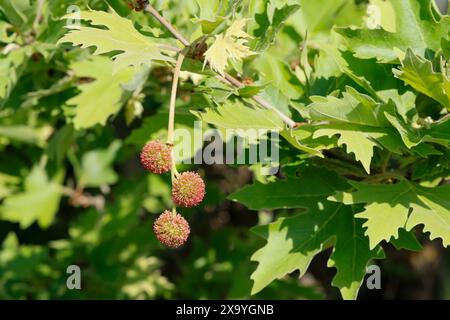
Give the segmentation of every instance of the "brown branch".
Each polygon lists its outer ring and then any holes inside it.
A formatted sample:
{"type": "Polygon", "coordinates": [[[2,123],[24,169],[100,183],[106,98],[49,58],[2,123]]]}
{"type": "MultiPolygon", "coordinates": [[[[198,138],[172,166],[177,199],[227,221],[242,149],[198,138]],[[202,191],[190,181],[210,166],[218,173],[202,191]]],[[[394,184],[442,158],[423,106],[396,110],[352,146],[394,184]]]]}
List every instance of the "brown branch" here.
{"type": "MultiPolygon", "coordinates": [[[[186,47],[192,44],[182,35],[163,17],[159,13],[153,6],[148,3],[147,4],[144,10],[149,13],[165,27],[172,35],[186,47]]],[[[273,106],[261,96],[257,95],[252,97],[252,99],[263,107],[267,109],[271,110],[277,113],[278,115],[288,127],[293,128],[297,127],[297,123],[273,106]]],[[[216,77],[223,81],[224,79],[235,87],[240,88],[244,86],[240,81],[229,74],[225,72],[224,77],[216,77]]]]}
{"type": "Polygon", "coordinates": [[[163,17],[159,14],[159,12],[148,3],[145,8],[144,10],[148,12],[156,19],[178,40],[185,46],[189,46],[190,42],[186,39],[163,17]]]}

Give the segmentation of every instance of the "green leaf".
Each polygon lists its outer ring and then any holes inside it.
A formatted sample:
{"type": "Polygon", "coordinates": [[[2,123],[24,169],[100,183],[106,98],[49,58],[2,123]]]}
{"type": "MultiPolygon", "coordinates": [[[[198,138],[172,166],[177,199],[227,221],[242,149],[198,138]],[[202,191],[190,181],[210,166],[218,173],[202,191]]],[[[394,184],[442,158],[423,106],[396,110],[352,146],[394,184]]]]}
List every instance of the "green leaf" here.
{"type": "Polygon", "coordinates": [[[264,12],[259,15],[256,15],[255,19],[258,24],[258,28],[253,32],[254,36],[258,39],[256,46],[256,50],[259,51],[264,50],[268,47],[273,44],[278,33],[283,26],[285,21],[295,13],[301,7],[298,5],[289,5],[287,4],[280,8],[275,8],[273,12],[272,16],[270,16],[269,11],[270,2],[266,2],[264,12]]]}
{"type": "MultiPolygon", "coordinates": [[[[370,0],[371,5],[368,9],[368,16],[372,13],[373,17],[373,28],[381,27],[385,30],[389,32],[396,32],[396,17],[394,7],[390,1],[380,0],[370,0]]],[[[370,22],[366,20],[366,26],[370,22]]]]}
{"type": "Polygon", "coordinates": [[[397,238],[392,237],[389,242],[394,245],[397,250],[405,249],[408,250],[413,251],[420,252],[423,248],[419,241],[417,239],[413,232],[414,231],[406,231],[406,230],[402,228],[400,229],[399,230],[399,237],[397,238]]]}
{"type": "Polygon", "coordinates": [[[214,21],[221,1],[219,0],[196,0],[200,10],[199,19],[204,20],[214,21]]]}
{"type": "Polygon", "coordinates": [[[12,51],[7,55],[0,55],[0,73],[4,75],[8,75],[7,77],[5,76],[0,77],[0,106],[2,106],[10,95],[13,89],[20,77],[22,73],[26,66],[26,62],[28,57],[29,51],[29,47],[23,47],[12,51]]]}
{"type": "Polygon", "coordinates": [[[360,223],[355,219],[352,207],[326,202],[324,206],[312,209],[307,213],[288,218],[282,218],[271,224],[255,228],[255,232],[267,240],[267,244],[256,252],[251,259],[259,263],[257,268],[250,278],[254,280],[252,294],[258,292],[272,281],[296,270],[300,270],[300,277],[305,272],[314,255],[329,245],[330,241],[335,242],[335,247],[329,261],[328,266],[337,268],[337,272],[332,284],[339,288],[344,299],[356,299],[358,291],[365,274],[365,267],[372,258],[382,258],[381,249],[370,250],[368,239],[363,234],[363,230],[360,223]]]}
{"type": "Polygon", "coordinates": [[[286,115],[291,117],[291,111],[289,107],[290,103],[290,102],[289,98],[284,95],[280,90],[272,85],[267,85],[259,95],[262,98],[268,102],[286,115]]]}
{"type": "Polygon", "coordinates": [[[61,196],[61,191],[59,183],[62,179],[63,175],[59,172],[52,181],[49,180],[44,169],[36,166],[27,177],[25,181],[25,188],[24,192],[12,195],[6,198],[0,208],[0,217],[1,219],[19,223],[21,228],[24,229],[28,227],[37,220],[40,227],[44,228],[48,228],[53,221],[54,217],[58,210],[61,196]]]}
{"type": "Polygon", "coordinates": [[[220,8],[224,8],[224,2],[219,0],[196,0],[200,10],[199,18],[192,20],[196,23],[198,23],[201,25],[203,33],[206,34],[212,33],[224,20],[224,17],[220,16],[220,8]]]}
{"type": "Polygon", "coordinates": [[[441,41],[441,45],[443,53],[446,59],[450,59],[450,39],[443,38],[441,41]]]}
{"type": "Polygon", "coordinates": [[[431,154],[440,154],[433,147],[424,143],[429,142],[447,146],[449,141],[447,136],[442,129],[437,129],[436,125],[429,126],[434,128],[434,132],[428,128],[415,128],[412,121],[417,118],[413,117],[416,113],[412,104],[412,96],[405,97],[392,93],[381,92],[380,96],[387,100],[387,103],[378,103],[370,97],[360,93],[348,86],[341,99],[333,96],[323,97],[309,97],[314,102],[307,107],[309,118],[318,121],[329,121],[331,124],[316,124],[318,133],[314,133],[313,137],[329,136],[340,134],[339,145],[347,144],[347,152],[354,152],[357,159],[361,160],[367,172],[370,166],[369,156],[373,156],[374,141],[390,151],[399,154],[405,146],[423,157],[431,154]],[[403,114],[403,119],[396,115],[398,110],[403,114]],[[406,113],[410,115],[410,120],[406,113]]]}
{"type": "Polygon", "coordinates": [[[450,116],[446,116],[439,120],[440,121],[435,122],[428,127],[429,128],[424,128],[422,131],[423,135],[432,137],[434,142],[436,140],[444,142],[446,139],[447,143],[445,144],[443,143],[444,147],[450,145],[450,116]]]}
{"type": "Polygon", "coordinates": [[[373,155],[373,148],[378,144],[388,149],[393,152],[398,153],[403,144],[401,139],[395,134],[395,130],[390,126],[388,121],[384,117],[380,117],[381,110],[388,110],[389,106],[375,102],[371,97],[360,93],[348,86],[341,99],[333,96],[323,97],[312,96],[310,99],[314,102],[307,107],[310,118],[316,121],[329,121],[331,124],[317,124],[312,138],[317,138],[325,136],[331,137],[335,135],[339,135],[338,146],[346,145],[346,149],[347,153],[354,153],[356,160],[360,161],[367,173],[370,173],[370,166],[373,155]]]}
{"type": "Polygon", "coordinates": [[[13,1],[9,0],[0,0],[0,11],[4,12],[5,15],[9,22],[17,26],[23,27],[31,21],[33,21],[35,10],[35,5],[29,0],[15,0],[13,1]]]}
{"type": "Polygon", "coordinates": [[[325,136],[330,137],[334,135],[339,135],[338,146],[346,145],[346,149],[347,153],[354,153],[356,160],[361,162],[366,172],[370,174],[370,168],[371,160],[373,156],[373,149],[377,144],[371,139],[370,135],[364,132],[352,130],[346,130],[342,128],[338,129],[328,128],[318,129],[318,130],[314,132],[314,138],[325,136]]]}
{"type": "Polygon", "coordinates": [[[396,128],[400,135],[405,145],[409,148],[415,147],[419,146],[422,142],[432,142],[443,145],[445,147],[449,145],[450,141],[445,135],[442,138],[438,136],[433,136],[433,131],[433,127],[436,132],[436,125],[429,126],[432,128],[424,129],[417,129],[408,124],[403,123],[399,118],[386,112],[385,111],[384,115],[392,125],[396,128]],[[431,135],[428,133],[432,133],[431,135]]]}
{"type": "Polygon", "coordinates": [[[439,102],[443,106],[450,110],[450,81],[443,73],[433,71],[433,66],[431,62],[416,55],[408,49],[400,70],[393,69],[394,74],[400,79],[411,86],[416,90],[439,102]]]}
{"type": "Polygon", "coordinates": [[[351,87],[347,87],[342,98],[337,98],[332,96],[324,97],[314,96],[310,97],[312,103],[308,107],[311,119],[321,121],[325,120],[342,122],[370,126],[379,127],[380,123],[376,115],[376,110],[377,104],[373,99],[366,95],[360,93],[351,87]]]}
{"type": "MultiPolygon", "coordinates": [[[[379,91],[393,89],[404,90],[404,84],[392,75],[392,66],[388,64],[381,64],[375,59],[360,59],[355,57],[353,53],[347,51],[345,52],[340,52],[342,59],[336,59],[338,64],[343,72],[360,86],[366,90],[375,100],[379,101],[379,91]]],[[[335,45],[335,51],[340,45],[335,45]]],[[[334,52],[332,48],[330,52],[334,52]]]]}
{"type": "Polygon", "coordinates": [[[49,157],[49,159],[54,160],[59,164],[61,164],[65,157],[66,153],[72,144],[74,139],[74,130],[72,126],[66,125],[57,131],[53,136],[49,142],[47,150],[49,157]]]}
{"type": "Polygon", "coordinates": [[[417,122],[418,116],[415,104],[416,96],[413,92],[407,90],[404,94],[400,95],[398,91],[394,89],[389,90],[379,91],[378,90],[377,94],[385,103],[389,103],[389,100],[392,100],[395,105],[398,114],[402,117],[405,122],[417,122]]]}
{"type": "Polygon", "coordinates": [[[358,5],[355,1],[339,0],[332,1],[324,0],[317,0],[313,1],[309,0],[300,0],[296,2],[299,3],[301,8],[293,17],[292,22],[301,35],[307,35],[315,40],[319,40],[323,35],[328,36],[328,35],[335,25],[340,26],[357,25],[361,24],[365,15],[365,5],[358,5]]]}
{"type": "Polygon", "coordinates": [[[313,134],[310,127],[300,126],[302,127],[297,128],[294,130],[285,130],[281,131],[280,135],[288,142],[294,147],[299,150],[312,154],[319,157],[324,157],[320,150],[330,147],[334,146],[334,142],[330,144],[328,138],[326,142],[311,139],[313,134]]]}
{"type": "MultiPolygon", "coordinates": [[[[79,14],[81,20],[90,21],[92,25],[105,27],[99,28],[82,26],[78,29],[74,28],[61,38],[57,43],[64,43],[69,42],[75,45],[79,45],[83,48],[94,46],[96,47],[94,54],[101,54],[116,51],[122,52],[113,56],[114,64],[114,71],[120,70],[130,65],[138,67],[142,64],[150,65],[152,60],[156,60],[174,62],[173,58],[169,57],[163,53],[155,39],[144,36],[135,29],[132,22],[125,18],[120,17],[117,13],[113,11],[109,13],[101,11],[81,11],[79,14]]],[[[77,15],[66,15],[64,19],[74,19],[77,15]]]]}
{"type": "MultiPolygon", "coordinates": [[[[252,295],[260,291],[274,280],[279,279],[296,270],[300,271],[301,277],[307,269],[312,259],[322,248],[322,242],[325,236],[321,233],[315,233],[315,228],[321,230],[329,225],[328,219],[329,211],[323,211],[318,214],[299,215],[291,218],[279,219],[274,223],[264,226],[255,228],[254,232],[267,240],[267,244],[252,255],[251,260],[258,262],[258,267],[250,277],[254,282],[252,289],[252,295]]],[[[323,233],[327,234],[327,228],[323,233]]]]}
{"type": "Polygon", "coordinates": [[[403,83],[392,76],[392,66],[378,63],[376,59],[358,59],[349,51],[342,52],[342,45],[339,41],[335,40],[331,43],[320,44],[319,54],[315,62],[315,76],[319,78],[324,78],[328,79],[332,77],[339,77],[343,74],[347,76],[363,89],[374,99],[380,101],[379,91],[394,89],[403,89],[403,83]]]}
{"type": "Polygon", "coordinates": [[[257,129],[280,130],[284,129],[284,124],[283,122],[274,111],[266,109],[248,107],[239,101],[228,101],[216,108],[208,108],[203,112],[197,112],[193,111],[191,112],[204,122],[220,128],[237,129],[257,129]]]}
{"type": "MultiPolygon", "coordinates": [[[[335,132],[335,136],[339,133],[346,135],[352,135],[361,140],[360,143],[367,145],[368,149],[372,147],[370,142],[374,141],[378,143],[378,146],[386,149],[395,154],[402,154],[405,148],[405,146],[401,138],[393,128],[375,127],[361,125],[357,125],[345,123],[332,123],[330,124],[324,124],[316,125],[313,136],[318,140],[324,138],[315,136],[315,132],[323,129],[331,132],[335,132]]],[[[337,145],[337,144],[330,146],[332,147],[337,145]]],[[[372,152],[369,149],[368,152],[372,152]]]]}
{"type": "Polygon", "coordinates": [[[290,69],[286,62],[274,55],[268,52],[263,52],[256,57],[252,63],[254,68],[259,71],[262,82],[268,83],[280,90],[283,95],[291,99],[296,99],[300,97],[303,91],[302,85],[290,69]]]}
{"type": "Polygon", "coordinates": [[[0,21],[0,42],[6,43],[10,43],[14,41],[16,37],[16,34],[14,33],[9,34],[11,33],[9,31],[12,27],[13,26],[4,21],[0,21]]]}
{"type": "Polygon", "coordinates": [[[118,176],[112,167],[117,153],[121,147],[121,143],[119,140],[115,140],[107,149],[100,149],[89,151],[83,155],[81,165],[81,171],[79,177],[79,185],[87,187],[98,187],[105,185],[113,184],[118,181],[118,176]]]}
{"type": "Polygon", "coordinates": [[[371,184],[356,182],[349,182],[356,188],[356,192],[352,193],[339,193],[332,198],[347,204],[366,203],[364,212],[358,214],[357,217],[368,220],[362,225],[367,228],[366,233],[370,240],[370,247],[373,248],[383,240],[389,241],[392,236],[398,238],[398,229],[403,228],[410,230],[416,226],[422,224],[424,225],[424,232],[430,232],[430,239],[441,238],[444,246],[450,245],[450,203],[448,199],[450,192],[450,185],[431,188],[421,186],[405,180],[395,184],[388,185],[384,184],[371,184]]]}
{"type": "Polygon", "coordinates": [[[237,93],[236,89],[226,84],[214,77],[208,78],[204,81],[204,85],[197,86],[197,90],[200,92],[203,92],[210,97],[210,99],[219,104],[224,102],[232,95],[237,93]]]}
{"type": "Polygon", "coordinates": [[[328,267],[336,267],[337,271],[335,277],[333,278],[332,285],[340,289],[341,294],[344,299],[357,299],[359,289],[366,273],[366,267],[371,260],[376,259],[381,259],[385,257],[383,251],[380,246],[372,250],[369,249],[369,239],[364,235],[364,231],[360,219],[355,219],[355,207],[344,207],[340,209],[342,212],[333,227],[336,240],[335,246],[332,254],[328,262],[328,267]]]}
{"type": "Polygon", "coordinates": [[[119,111],[122,105],[121,97],[122,97],[122,85],[131,81],[134,74],[134,68],[127,68],[120,70],[113,74],[113,65],[110,59],[102,56],[96,56],[89,59],[73,63],[70,67],[79,78],[93,78],[97,80],[86,84],[79,85],[81,93],[66,102],[70,105],[76,105],[74,121],[75,129],[82,129],[91,127],[97,124],[105,125],[109,117],[119,111]]]}
{"type": "Polygon", "coordinates": [[[19,178],[14,176],[10,175],[0,172],[0,200],[8,196],[14,192],[16,188],[17,184],[19,184],[20,180],[19,178]]]}
{"type": "Polygon", "coordinates": [[[267,184],[257,183],[245,187],[240,190],[235,192],[228,196],[228,199],[239,202],[245,205],[250,209],[254,210],[284,208],[313,208],[320,207],[319,202],[336,190],[345,190],[348,186],[344,180],[334,172],[326,169],[314,167],[308,167],[303,169],[300,179],[278,180],[275,182],[267,184]]]}
{"type": "Polygon", "coordinates": [[[244,98],[250,98],[258,94],[262,90],[265,88],[265,85],[247,85],[243,87],[242,87],[237,90],[239,95],[240,96],[244,98]]]}
{"type": "Polygon", "coordinates": [[[440,49],[440,43],[442,38],[447,36],[450,26],[450,16],[443,16],[438,20],[436,19],[437,13],[432,7],[432,0],[395,0],[390,2],[392,5],[396,14],[396,32],[389,32],[382,29],[365,29],[337,28],[336,30],[346,39],[348,47],[355,53],[357,57],[365,59],[372,58],[376,58],[383,62],[391,62],[397,59],[397,49],[405,52],[410,48],[416,55],[424,56],[427,49],[436,51],[440,49]]]}

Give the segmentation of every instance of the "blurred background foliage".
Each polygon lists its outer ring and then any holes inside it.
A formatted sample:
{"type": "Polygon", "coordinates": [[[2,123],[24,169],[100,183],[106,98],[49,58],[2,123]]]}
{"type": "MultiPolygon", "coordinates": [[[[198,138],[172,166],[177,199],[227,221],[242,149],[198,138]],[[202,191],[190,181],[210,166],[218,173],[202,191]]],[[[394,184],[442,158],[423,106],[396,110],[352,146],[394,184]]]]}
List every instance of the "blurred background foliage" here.
{"type": "MultiPolygon", "coordinates": [[[[186,246],[178,250],[166,250],[156,240],[152,231],[152,223],[157,215],[170,206],[169,177],[148,175],[138,165],[138,152],[147,139],[164,135],[171,77],[170,69],[162,66],[142,71],[135,90],[123,92],[117,80],[106,77],[95,90],[89,90],[90,78],[109,68],[110,59],[99,57],[91,60],[91,50],[70,48],[55,44],[66,31],[62,18],[70,5],[106,11],[110,5],[122,16],[129,16],[144,33],[165,33],[148,14],[130,12],[123,0],[55,0],[43,1],[43,7],[39,8],[40,1],[20,0],[0,0],[0,299],[135,299],[172,298],[216,299],[229,298],[243,299],[250,298],[251,283],[250,276],[256,265],[248,258],[264,242],[248,231],[252,226],[271,220],[271,212],[253,212],[238,204],[225,200],[226,195],[252,180],[252,171],[244,167],[203,166],[199,169],[207,179],[207,196],[201,207],[183,211],[192,225],[191,238],[186,246]],[[68,290],[66,286],[68,265],[79,265],[82,271],[82,290],[68,290]],[[80,108],[87,103],[94,108],[110,108],[109,113],[83,115],[80,108]],[[80,90],[87,95],[80,98],[80,90]]],[[[423,238],[424,250],[417,254],[387,248],[389,259],[382,262],[383,288],[380,292],[363,290],[361,298],[450,298],[450,256],[448,251],[423,238]]],[[[363,24],[367,1],[328,0],[270,1],[274,9],[278,3],[300,3],[304,9],[292,16],[280,34],[283,48],[274,47],[253,62],[260,68],[284,71],[285,64],[275,68],[267,61],[284,61],[305,35],[307,29],[312,40],[319,44],[328,36],[333,25],[363,24]]],[[[300,282],[294,275],[273,283],[253,298],[282,299],[309,299],[336,298],[339,294],[329,284],[334,271],[319,261],[330,253],[326,251],[315,258],[308,274],[300,282]]],[[[185,34],[195,38],[199,31],[194,18],[199,15],[198,0],[168,1],[152,1],[185,34]]],[[[187,105],[207,105],[208,101],[200,94],[194,94],[185,99],[181,94],[194,84],[188,81],[180,90],[178,126],[189,123],[193,118],[184,111],[187,105]]],[[[298,93],[294,83],[281,83],[285,96],[292,97],[298,93]]],[[[317,94],[327,89],[316,86],[310,89],[317,94]]],[[[273,80],[286,81],[274,73],[273,80]]]]}

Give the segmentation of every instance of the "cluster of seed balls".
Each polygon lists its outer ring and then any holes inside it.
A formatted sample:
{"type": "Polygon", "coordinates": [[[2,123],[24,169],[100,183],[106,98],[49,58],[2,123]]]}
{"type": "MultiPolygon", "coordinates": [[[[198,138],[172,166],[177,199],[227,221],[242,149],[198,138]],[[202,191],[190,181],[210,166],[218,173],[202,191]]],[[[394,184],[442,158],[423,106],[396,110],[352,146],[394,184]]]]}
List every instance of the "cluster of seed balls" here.
{"type": "MultiPolygon", "coordinates": [[[[153,229],[158,240],[163,244],[172,248],[178,248],[186,242],[190,233],[190,228],[188,223],[183,216],[177,213],[166,210],[158,217],[153,226],[153,229]]],[[[203,199],[205,194],[205,186],[204,182],[198,173],[188,171],[177,175],[172,183],[172,197],[173,203],[177,206],[190,208],[199,205],[203,199]]],[[[142,150],[140,156],[141,163],[144,168],[149,171],[156,174],[162,174],[168,172],[172,169],[172,146],[156,140],[147,143],[142,150]]]]}

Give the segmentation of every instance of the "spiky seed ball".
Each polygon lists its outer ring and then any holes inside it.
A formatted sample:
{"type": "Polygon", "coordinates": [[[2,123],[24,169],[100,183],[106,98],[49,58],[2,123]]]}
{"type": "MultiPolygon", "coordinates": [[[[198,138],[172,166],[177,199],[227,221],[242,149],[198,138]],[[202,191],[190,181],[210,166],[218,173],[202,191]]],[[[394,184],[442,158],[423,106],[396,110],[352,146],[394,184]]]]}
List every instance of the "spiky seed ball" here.
{"type": "Polygon", "coordinates": [[[179,213],[175,214],[170,211],[166,210],[160,215],[154,223],[153,228],[155,234],[158,240],[163,244],[169,247],[173,248],[177,248],[184,244],[187,240],[190,233],[190,228],[188,223],[179,213]]]}
{"type": "Polygon", "coordinates": [[[172,199],[175,205],[190,208],[198,205],[203,200],[205,193],[205,186],[204,182],[198,173],[189,171],[180,174],[174,181],[172,187],[172,199]]]}
{"type": "Polygon", "coordinates": [[[143,167],[147,170],[157,174],[161,174],[170,171],[172,166],[172,160],[171,153],[172,147],[168,145],[157,140],[153,140],[148,142],[144,147],[141,152],[140,156],[140,160],[143,167]]]}

